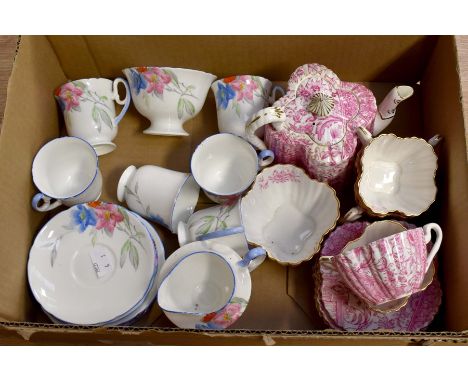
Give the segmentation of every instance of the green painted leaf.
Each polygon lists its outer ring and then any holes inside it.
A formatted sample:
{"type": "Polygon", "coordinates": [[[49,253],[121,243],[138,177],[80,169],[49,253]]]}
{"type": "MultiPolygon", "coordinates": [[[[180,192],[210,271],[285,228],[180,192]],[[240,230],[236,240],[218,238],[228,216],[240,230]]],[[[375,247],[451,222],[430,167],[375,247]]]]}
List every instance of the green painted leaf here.
{"type": "Polygon", "coordinates": [[[221,221],[220,224],[220,228],[224,230],[225,229],[227,228],[227,225],[225,221],[221,221]]]}
{"type": "Polygon", "coordinates": [[[238,297],[234,297],[231,299],[231,303],[236,303],[244,305],[247,305],[248,303],[248,301],[242,298],[238,297]]]}
{"type": "Polygon", "coordinates": [[[91,241],[93,247],[95,246],[97,238],[96,234],[93,234],[91,241]]]}
{"type": "Polygon", "coordinates": [[[53,248],[52,247],[51,256],[51,267],[53,267],[57,256],[57,249],[55,244],[53,248]]]}
{"type": "Polygon", "coordinates": [[[131,243],[130,239],[127,239],[121,249],[120,260],[120,266],[122,269],[126,261],[127,256],[129,252],[129,246],[131,243]]]}
{"type": "Polygon", "coordinates": [[[114,126],[113,125],[112,121],[108,114],[104,109],[98,108],[98,111],[103,122],[112,130],[114,126]]]}
{"type": "Polygon", "coordinates": [[[235,111],[238,117],[242,116],[241,115],[240,106],[237,102],[235,105],[235,111]]]}
{"type": "Polygon", "coordinates": [[[137,196],[136,195],[127,185],[124,186],[126,193],[127,193],[133,196],[137,196]]]}
{"type": "Polygon", "coordinates": [[[196,233],[198,235],[202,235],[207,233],[210,232],[211,227],[213,224],[216,218],[215,216],[205,216],[199,220],[203,222],[204,223],[197,228],[196,233]]]}
{"type": "MultiPolygon", "coordinates": [[[[124,219],[124,224],[128,227],[126,228],[130,229],[129,218],[129,216],[127,212],[124,208],[120,207],[118,207],[119,212],[121,213],[124,219]]],[[[119,228],[118,226],[115,228],[119,228]]]]}
{"type": "Polygon", "coordinates": [[[134,244],[131,242],[130,241],[129,254],[129,258],[131,263],[135,270],[137,270],[139,263],[139,258],[138,251],[134,244]]]}
{"type": "Polygon", "coordinates": [[[82,89],[82,90],[86,90],[87,88],[86,84],[81,81],[74,81],[73,84],[78,87],[82,89]]]}
{"type": "Polygon", "coordinates": [[[105,101],[109,100],[108,99],[108,97],[106,96],[100,96],[100,100],[105,101]]]}
{"type": "Polygon", "coordinates": [[[95,104],[92,109],[92,117],[96,124],[98,128],[98,131],[100,134],[101,130],[101,123],[99,115],[98,109],[95,104]]]}
{"type": "Polygon", "coordinates": [[[170,76],[172,80],[172,81],[175,85],[179,86],[179,81],[177,76],[173,71],[168,69],[164,69],[164,72],[170,76]]]}
{"type": "Polygon", "coordinates": [[[195,114],[195,108],[192,102],[187,99],[184,99],[185,109],[188,114],[192,116],[195,114]]]}
{"type": "Polygon", "coordinates": [[[184,100],[183,98],[179,98],[177,106],[177,111],[178,119],[182,119],[184,110],[184,100]]]}

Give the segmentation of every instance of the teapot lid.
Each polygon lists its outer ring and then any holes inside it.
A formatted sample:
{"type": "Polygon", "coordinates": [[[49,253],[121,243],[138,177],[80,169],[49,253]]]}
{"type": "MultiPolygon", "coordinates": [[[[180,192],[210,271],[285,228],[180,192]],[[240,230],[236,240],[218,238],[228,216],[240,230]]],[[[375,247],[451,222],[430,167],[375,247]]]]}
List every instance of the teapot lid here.
{"type": "Polygon", "coordinates": [[[333,146],[345,140],[348,133],[355,139],[355,129],[359,126],[370,127],[375,117],[377,109],[375,98],[371,91],[363,85],[341,81],[335,73],[323,65],[317,64],[305,64],[295,70],[288,81],[288,91],[286,95],[277,101],[274,105],[282,107],[286,115],[286,119],[282,127],[300,134],[305,134],[317,144],[321,146],[333,146]]]}

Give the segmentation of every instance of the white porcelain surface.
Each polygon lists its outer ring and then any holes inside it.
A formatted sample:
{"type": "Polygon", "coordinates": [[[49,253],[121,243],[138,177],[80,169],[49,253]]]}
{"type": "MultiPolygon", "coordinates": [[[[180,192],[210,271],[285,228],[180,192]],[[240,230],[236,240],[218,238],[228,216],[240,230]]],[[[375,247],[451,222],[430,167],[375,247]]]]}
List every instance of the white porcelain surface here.
{"type": "Polygon", "coordinates": [[[218,203],[227,201],[230,199],[237,199],[253,182],[259,168],[259,161],[255,149],[248,143],[241,138],[231,134],[216,134],[205,139],[196,149],[192,156],[191,163],[191,170],[193,175],[197,182],[210,199],[218,203]]]}
{"type": "Polygon", "coordinates": [[[158,303],[170,321],[180,328],[215,329],[222,329],[228,327],[241,316],[249,301],[251,290],[251,280],[248,267],[239,265],[241,259],[235,251],[221,244],[212,243],[206,242],[194,242],[181,247],[168,257],[162,269],[160,277],[161,281],[158,294],[158,303]],[[226,315],[216,315],[221,311],[225,311],[226,315]],[[228,309],[233,306],[235,310],[228,309]],[[210,321],[213,317],[215,321],[210,321]]]}
{"type": "Polygon", "coordinates": [[[241,213],[247,239],[251,243],[259,245],[267,251],[269,257],[283,264],[298,264],[304,261],[311,259],[314,254],[319,251],[321,242],[325,234],[333,228],[339,216],[339,203],[334,190],[327,185],[311,179],[299,168],[292,165],[276,165],[262,171],[257,177],[251,191],[241,199],[241,213]]]}
{"type": "Polygon", "coordinates": [[[125,201],[130,209],[156,223],[160,224],[175,233],[177,232],[177,226],[180,221],[186,222],[193,212],[198,200],[199,192],[199,187],[192,176],[189,174],[175,171],[156,166],[146,165],[138,169],[134,166],[129,166],[122,175],[118,183],[117,196],[120,202],[125,201]]]}
{"type": "Polygon", "coordinates": [[[362,171],[358,185],[358,191],[363,203],[374,213],[383,215],[388,213],[397,212],[407,216],[416,216],[428,209],[435,199],[437,190],[435,182],[435,175],[437,167],[437,157],[431,145],[422,139],[416,138],[399,138],[392,134],[386,134],[373,139],[365,149],[361,159],[362,171]]]}
{"type": "Polygon", "coordinates": [[[36,237],[30,251],[28,266],[28,279],[34,296],[45,310],[61,321],[75,324],[94,325],[120,320],[136,308],[145,299],[155,280],[157,269],[155,247],[148,231],[140,220],[120,206],[97,202],[90,205],[78,205],[56,215],[43,227],[36,237]]]}
{"type": "Polygon", "coordinates": [[[72,81],[63,85],[56,90],[55,96],[63,112],[68,135],[78,137],[83,139],[90,143],[95,149],[98,155],[104,155],[114,150],[117,146],[112,142],[116,136],[118,131],[118,124],[128,108],[130,101],[130,91],[127,82],[121,78],[113,80],[102,78],[90,78],[72,81]],[[125,98],[121,101],[118,91],[119,82],[123,84],[125,88],[125,98]],[[114,102],[124,106],[120,114],[116,116],[115,106],[114,102]]]}
{"type": "MultiPolygon", "coordinates": [[[[188,219],[187,223],[180,222],[178,229],[178,238],[180,246],[199,240],[201,236],[210,233],[222,231],[227,229],[241,226],[240,209],[240,203],[239,202],[229,205],[218,205],[197,211],[188,219]]],[[[225,236],[218,237],[207,240],[210,242],[215,242],[223,244],[233,249],[242,257],[247,253],[249,249],[245,234],[242,232],[235,234],[229,234],[225,236]]]]}
{"type": "Polygon", "coordinates": [[[189,134],[182,128],[184,123],[198,114],[202,108],[211,85],[217,76],[202,71],[180,68],[158,67],[134,67],[122,70],[130,84],[132,98],[136,108],[140,113],[151,121],[151,126],[144,130],[144,134],[186,136],[189,134]]]}
{"type": "MultiPolygon", "coordinates": [[[[270,103],[274,102],[275,98],[275,94],[270,95],[272,84],[268,79],[259,76],[245,75],[238,75],[217,80],[211,86],[215,99],[217,107],[217,120],[220,133],[230,133],[245,138],[245,133],[246,125],[251,119],[254,114],[265,107],[270,103]]],[[[273,93],[280,90],[284,96],[283,88],[275,87],[273,93]]]]}
{"type": "Polygon", "coordinates": [[[53,140],[44,145],[38,152],[33,160],[32,169],[33,182],[40,191],[33,199],[33,208],[40,211],[47,211],[63,204],[67,206],[93,201],[100,197],[102,185],[102,177],[99,169],[98,158],[94,149],[88,142],[76,137],[61,137],[53,140]],[[51,199],[57,200],[51,204],[51,199]]]}

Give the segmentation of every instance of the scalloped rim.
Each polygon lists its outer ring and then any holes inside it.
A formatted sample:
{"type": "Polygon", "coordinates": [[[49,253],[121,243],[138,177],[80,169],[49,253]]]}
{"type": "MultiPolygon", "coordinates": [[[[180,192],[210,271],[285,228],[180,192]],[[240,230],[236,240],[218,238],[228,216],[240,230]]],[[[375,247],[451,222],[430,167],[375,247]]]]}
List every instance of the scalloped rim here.
{"type": "Polygon", "coordinates": [[[279,167],[285,168],[286,167],[291,167],[300,171],[305,178],[312,182],[318,183],[327,187],[333,192],[333,195],[337,203],[337,215],[333,223],[328,230],[323,233],[320,240],[316,243],[315,250],[306,258],[302,259],[298,262],[284,262],[277,259],[264,245],[254,242],[247,240],[250,245],[263,248],[266,252],[268,257],[273,260],[284,266],[298,266],[303,262],[308,261],[312,259],[314,255],[320,251],[322,242],[327,234],[334,229],[340,216],[340,203],[335,191],[332,187],[325,183],[310,178],[304,170],[300,167],[288,164],[276,164],[261,171],[256,177],[252,187],[247,193],[246,195],[242,197],[240,204],[241,219],[244,221],[243,216],[242,218],[243,212],[242,205],[245,198],[247,198],[254,190],[257,183],[258,177],[264,173],[264,171],[279,167]]]}
{"type": "MultiPolygon", "coordinates": [[[[335,324],[331,318],[324,309],[321,302],[322,298],[321,292],[323,281],[323,276],[321,270],[321,261],[328,262],[332,262],[333,256],[322,256],[317,263],[313,272],[313,276],[315,283],[315,292],[314,294],[315,304],[320,317],[333,329],[343,331],[350,332],[350,330],[340,327],[335,324]]],[[[421,331],[426,329],[431,323],[438,312],[442,301],[442,295],[443,293],[439,284],[440,293],[440,297],[437,308],[432,316],[428,318],[424,326],[416,331],[421,331]]],[[[428,283],[426,287],[415,293],[419,293],[425,291],[434,281],[438,281],[435,276],[437,271],[435,269],[432,280],[428,283]]],[[[376,329],[374,330],[367,330],[367,332],[371,332],[386,331],[382,329],[376,329]]],[[[376,310],[377,312],[382,314],[391,313],[391,311],[387,311],[387,312],[376,310]]],[[[412,296],[409,296],[408,301],[410,300],[412,296]]],[[[395,332],[395,329],[390,331],[395,332]]],[[[360,331],[352,331],[355,332],[362,332],[360,331]]],[[[434,264],[431,265],[435,268],[434,264]]]]}
{"type": "Polygon", "coordinates": [[[406,218],[419,216],[429,209],[436,199],[438,189],[435,180],[436,174],[438,167],[438,157],[432,145],[422,138],[416,137],[399,137],[392,133],[388,134],[382,134],[372,140],[368,145],[364,147],[356,164],[358,170],[357,179],[355,183],[355,195],[358,203],[370,216],[376,216],[381,218],[390,215],[406,218]],[[365,171],[363,160],[367,150],[374,141],[387,136],[402,140],[415,140],[424,142],[426,145],[430,147],[435,158],[435,165],[433,177],[433,181],[435,189],[434,199],[429,203],[426,209],[416,214],[410,214],[397,210],[393,210],[385,212],[377,212],[367,205],[360,191],[361,187],[362,176],[365,171]]]}
{"type": "MultiPolygon", "coordinates": [[[[430,268],[432,272],[432,276],[429,282],[425,283],[424,279],[421,285],[425,285],[422,288],[412,294],[400,298],[392,301],[397,301],[401,299],[401,303],[386,309],[381,309],[377,307],[379,306],[369,304],[369,301],[363,300],[368,306],[372,310],[382,313],[387,313],[401,310],[405,306],[406,306],[410,299],[413,294],[421,292],[425,290],[428,286],[432,284],[436,274],[435,264],[432,261],[430,268]]],[[[393,220],[383,220],[381,221],[377,221],[370,224],[366,227],[361,235],[355,239],[348,242],[343,249],[341,253],[345,251],[348,246],[358,241],[365,235],[367,230],[374,225],[384,222],[390,222],[399,225],[406,231],[409,230],[404,225],[397,221],[393,220]]]]}

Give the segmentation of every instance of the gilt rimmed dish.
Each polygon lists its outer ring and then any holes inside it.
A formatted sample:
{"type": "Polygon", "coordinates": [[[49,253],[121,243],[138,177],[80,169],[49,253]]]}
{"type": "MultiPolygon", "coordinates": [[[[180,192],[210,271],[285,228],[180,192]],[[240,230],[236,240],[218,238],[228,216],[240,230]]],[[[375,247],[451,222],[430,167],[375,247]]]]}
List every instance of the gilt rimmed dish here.
{"type": "MultiPolygon", "coordinates": [[[[411,296],[407,304],[397,311],[382,312],[371,309],[366,303],[353,294],[330,259],[342,252],[347,243],[359,238],[363,234],[368,222],[353,222],[344,224],[336,228],[325,241],[321,254],[324,259],[317,264],[315,275],[315,297],[318,310],[320,314],[330,327],[340,330],[355,331],[389,330],[396,331],[417,331],[425,329],[432,321],[440,306],[442,294],[441,288],[436,276],[429,284],[426,289],[411,296]]],[[[398,222],[410,230],[414,225],[403,222],[398,222]]]]}
{"type": "Polygon", "coordinates": [[[437,169],[437,156],[432,145],[423,139],[415,137],[401,138],[393,134],[383,134],[373,139],[363,150],[358,163],[358,178],[355,185],[356,198],[360,206],[371,215],[382,217],[389,215],[405,217],[418,216],[427,210],[435,200],[437,189],[435,182],[435,176],[437,169]]]}
{"type": "Polygon", "coordinates": [[[267,252],[269,257],[284,265],[297,265],[304,261],[310,260],[319,250],[324,236],[334,227],[339,216],[339,202],[333,189],[326,184],[310,179],[304,170],[292,165],[275,165],[264,170],[258,175],[252,188],[241,200],[241,216],[247,239],[251,244],[263,247],[267,252]]]}
{"type": "Polygon", "coordinates": [[[125,318],[143,302],[154,285],[158,269],[158,261],[154,243],[148,230],[142,221],[122,207],[114,204],[101,202],[92,202],[71,207],[53,217],[38,233],[31,248],[28,263],[28,280],[34,296],[44,309],[59,320],[73,324],[90,325],[100,325],[125,318]]]}

